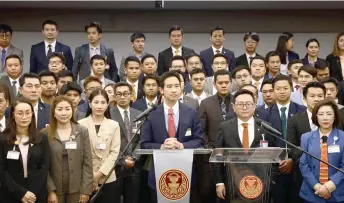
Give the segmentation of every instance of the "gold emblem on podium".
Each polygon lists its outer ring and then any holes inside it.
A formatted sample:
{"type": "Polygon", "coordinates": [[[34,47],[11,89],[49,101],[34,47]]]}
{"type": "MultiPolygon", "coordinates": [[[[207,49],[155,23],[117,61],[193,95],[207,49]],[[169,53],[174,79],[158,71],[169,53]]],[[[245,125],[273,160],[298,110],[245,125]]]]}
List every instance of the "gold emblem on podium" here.
{"type": "Polygon", "coordinates": [[[244,198],[248,199],[253,200],[259,197],[263,192],[264,186],[261,180],[256,176],[252,175],[248,175],[241,179],[240,183],[239,184],[239,189],[240,193],[244,198]]]}
{"type": "Polygon", "coordinates": [[[188,178],[185,173],[177,169],[172,169],[163,173],[159,179],[159,186],[158,184],[159,191],[163,197],[167,198],[166,199],[174,201],[182,199],[187,193],[190,189],[190,186],[188,178]]]}

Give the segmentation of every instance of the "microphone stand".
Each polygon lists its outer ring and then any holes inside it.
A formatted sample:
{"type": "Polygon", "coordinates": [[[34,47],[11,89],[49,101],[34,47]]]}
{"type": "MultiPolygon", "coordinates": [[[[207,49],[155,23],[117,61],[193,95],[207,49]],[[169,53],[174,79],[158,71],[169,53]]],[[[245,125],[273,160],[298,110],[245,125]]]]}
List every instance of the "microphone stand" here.
{"type": "Polygon", "coordinates": [[[141,122],[135,133],[130,140],[124,149],[119,155],[117,159],[114,164],[114,165],[108,174],[105,178],[104,183],[100,186],[98,190],[92,197],[89,202],[91,203],[95,203],[96,199],[101,195],[101,191],[106,182],[109,178],[112,173],[115,169],[116,165],[122,160],[123,160],[124,156],[129,148],[134,139],[138,134],[138,133],[141,129],[141,128],[146,120],[149,114],[148,114],[144,117],[143,122],[141,122]]]}
{"type": "MultiPolygon", "coordinates": [[[[271,132],[271,130],[264,126],[265,125],[259,124],[266,129],[269,134],[278,139],[284,142],[288,145],[293,146],[291,147],[295,148],[303,153],[304,153],[321,162],[337,170],[338,171],[339,171],[344,174],[344,170],[341,169],[337,167],[332,164],[322,160],[321,159],[306,151],[302,148],[295,145],[288,141],[284,139],[279,136],[275,135],[278,133],[275,134],[275,132],[271,132]]],[[[282,135],[281,133],[278,135],[282,135]]]]}

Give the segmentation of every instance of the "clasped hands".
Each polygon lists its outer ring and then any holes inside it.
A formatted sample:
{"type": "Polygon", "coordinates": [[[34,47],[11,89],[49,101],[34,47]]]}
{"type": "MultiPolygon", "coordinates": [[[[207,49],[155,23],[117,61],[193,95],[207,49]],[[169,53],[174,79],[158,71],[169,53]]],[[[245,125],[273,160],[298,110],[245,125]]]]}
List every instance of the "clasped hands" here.
{"type": "Polygon", "coordinates": [[[184,145],[177,140],[176,138],[167,138],[161,146],[161,149],[184,149],[184,145]]]}
{"type": "Polygon", "coordinates": [[[318,184],[315,185],[313,189],[315,190],[315,194],[325,199],[329,199],[331,197],[331,193],[327,187],[323,184],[318,183],[318,184]]]}

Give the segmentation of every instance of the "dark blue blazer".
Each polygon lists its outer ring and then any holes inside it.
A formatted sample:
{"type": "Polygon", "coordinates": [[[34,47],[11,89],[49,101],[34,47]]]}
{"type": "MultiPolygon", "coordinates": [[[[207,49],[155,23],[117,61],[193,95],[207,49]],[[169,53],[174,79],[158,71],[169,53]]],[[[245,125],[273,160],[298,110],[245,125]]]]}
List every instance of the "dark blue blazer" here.
{"type": "MultiPolygon", "coordinates": [[[[269,107],[269,108],[264,110],[262,109],[258,109],[259,113],[259,118],[268,122],[271,123],[272,127],[279,131],[280,132],[282,132],[281,123],[281,121],[279,111],[277,104],[274,104],[269,107]]],[[[306,110],[306,107],[298,104],[291,101],[290,104],[288,111],[288,119],[292,116],[298,113],[303,112],[306,110]]],[[[281,147],[285,148],[286,144],[283,142],[279,140],[276,140],[276,143],[277,147],[281,147]]]]}
{"type": "Polygon", "coordinates": [[[142,112],[148,108],[148,106],[146,102],[145,97],[141,97],[143,98],[139,99],[134,102],[133,103],[131,107],[138,110],[142,112]]]}
{"type": "MultiPolygon", "coordinates": [[[[212,47],[209,48],[200,52],[200,54],[202,61],[203,65],[203,69],[205,72],[207,77],[213,76],[214,74],[212,68],[212,58],[214,55],[212,47]]],[[[228,49],[223,48],[222,50],[222,54],[223,54],[227,57],[229,65],[229,71],[233,70],[235,67],[235,56],[233,51],[231,51],[228,49]]]]}
{"type": "MultiPolygon", "coordinates": [[[[48,70],[48,62],[49,62],[45,52],[45,45],[44,41],[43,41],[31,47],[30,60],[30,72],[36,73],[37,74],[41,72],[43,70],[48,70]]],[[[59,52],[63,54],[66,59],[66,68],[71,71],[72,70],[73,62],[73,58],[70,47],[59,42],[56,42],[55,52],[59,52]]]]}
{"type": "MultiPolygon", "coordinates": [[[[307,55],[302,59],[303,65],[309,65],[308,56],[307,55]]],[[[325,60],[323,59],[318,57],[317,60],[317,61],[321,60],[325,60]]]]}
{"type": "MultiPolygon", "coordinates": [[[[300,192],[300,196],[310,202],[316,203],[335,202],[344,202],[344,175],[330,166],[328,172],[329,178],[336,186],[336,190],[331,193],[331,198],[325,201],[324,199],[314,194],[313,186],[319,182],[320,161],[316,160],[305,154],[302,154],[299,165],[303,177],[303,181],[300,192]]],[[[337,135],[338,139],[335,144],[340,146],[340,153],[328,153],[328,162],[343,170],[344,170],[344,132],[338,129],[333,128],[329,136],[327,141],[329,145],[333,145],[334,140],[333,138],[337,135]]],[[[301,137],[301,147],[308,152],[316,156],[317,157],[321,157],[320,146],[320,137],[319,130],[315,130],[304,134],[301,137]]]]}
{"type": "MultiPolygon", "coordinates": [[[[179,121],[178,128],[176,134],[177,140],[183,144],[185,149],[189,149],[202,147],[204,144],[202,136],[202,126],[200,118],[198,112],[195,110],[182,103],[179,103],[179,121]],[[186,132],[190,127],[192,135],[190,136],[185,136],[186,132]]],[[[165,140],[169,137],[166,128],[164,110],[162,103],[155,111],[151,112],[148,119],[144,124],[142,129],[141,138],[141,149],[160,149],[165,140]]],[[[149,174],[148,185],[155,190],[156,186],[155,181],[155,176],[154,165],[153,163],[149,174]]],[[[194,174],[196,173],[192,173],[192,183],[195,183],[194,174]]]]}

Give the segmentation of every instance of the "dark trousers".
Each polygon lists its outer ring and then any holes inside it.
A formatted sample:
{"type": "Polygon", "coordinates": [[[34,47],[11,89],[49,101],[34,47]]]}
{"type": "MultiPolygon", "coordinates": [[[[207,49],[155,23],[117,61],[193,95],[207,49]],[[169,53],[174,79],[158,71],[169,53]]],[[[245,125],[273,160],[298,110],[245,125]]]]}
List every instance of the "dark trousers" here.
{"type": "Polygon", "coordinates": [[[140,183],[140,174],[135,172],[133,169],[124,169],[122,172],[119,167],[118,169],[116,166],[116,173],[117,179],[115,182],[115,186],[113,191],[112,191],[115,195],[115,199],[117,200],[121,198],[122,195],[123,197],[123,203],[139,203],[140,183]]]}
{"type": "MultiPolygon", "coordinates": [[[[199,195],[196,187],[192,188],[191,187],[190,196],[190,201],[188,202],[193,203],[198,203],[200,202],[199,197],[199,195]]],[[[152,199],[151,203],[158,203],[157,196],[157,191],[153,189],[150,189],[151,193],[151,197],[152,199]]]]}
{"type": "Polygon", "coordinates": [[[100,195],[95,202],[96,203],[107,203],[120,202],[120,197],[116,196],[117,195],[113,192],[117,189],[116,186],[116,181],[113,182],[107,183],[102,187],[101,195],[100,195]]]}
{"type": "Polygon", "coordinates": [[[297,194],[298,197],[299,191],[298,193],[293,185],[293,174],[283,175],[285,174],[278,174],[280,175],[276,175],[275,184],[271,185],[272,189],[272,195],[274,203],[294,203],[293,200],[297,194]]]}
{"type": "Polygon", "coordinates": [[[151,193],[150,189],[148,185],[148,179],[149,171],[143,170],[142,170],[140,175],[141,175],[140,193],[139,198],[140,196],[140,203],[150,203],[152,202],[151,197],[151,193]]]}
{"type": "Polygon", "coordinates": [[[216,185],[214,179],[214,173],[213,168],[214,168],[210,162],[209,164],[209,160],[210,154],[205,154],[207,155],[198,155],[194,157],[196,167],[196,171],[197,187],[200,199],[200,203],[208,203],[213,202],[215,203],[217,198],[216,193],[216,185]]]}

